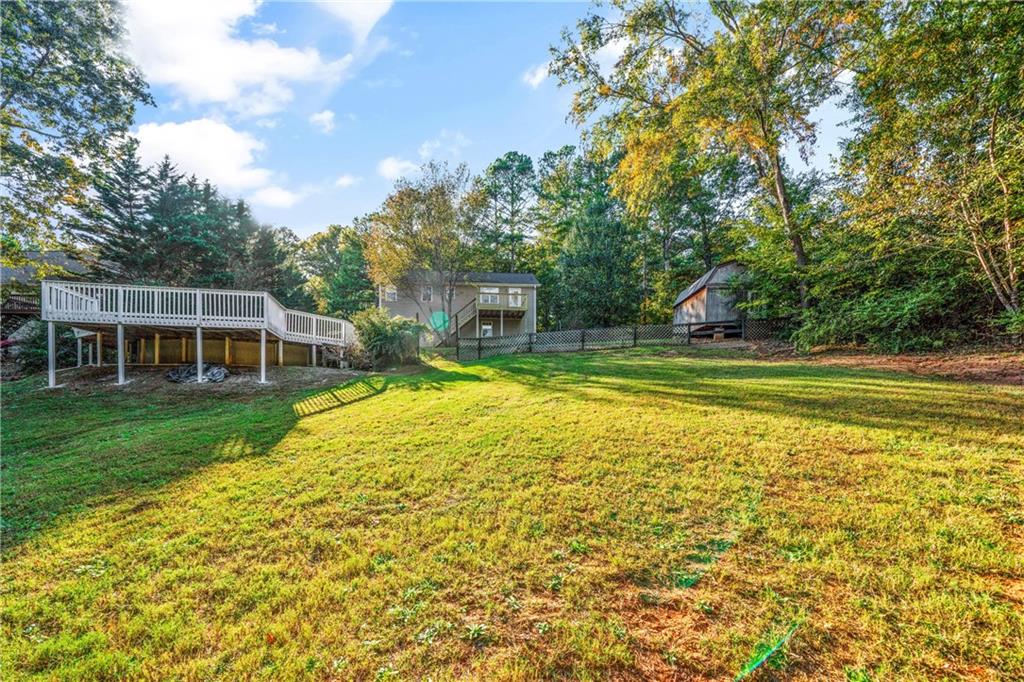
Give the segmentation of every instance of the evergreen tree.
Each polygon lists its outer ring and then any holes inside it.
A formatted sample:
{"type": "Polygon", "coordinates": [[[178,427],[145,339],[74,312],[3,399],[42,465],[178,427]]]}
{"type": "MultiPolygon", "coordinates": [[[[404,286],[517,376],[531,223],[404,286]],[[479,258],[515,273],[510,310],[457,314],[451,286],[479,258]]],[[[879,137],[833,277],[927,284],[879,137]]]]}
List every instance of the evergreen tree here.
{"type": "Polygon", "coordinates": [[[245,247],[243,259],[234,270],[234,286],[244,289],[270,292],[283,306],[307,310],[313,306],[313,299],[305,289],[306,280],[298,266],[297,260],[299,241],[292,231],[286,228],[275,228],[261,225],[249,238],[245,247]]]}
{"type": "Polygon", "coordinates": [[[607,196],[595,194],[574,219],[557,265],[558,298],[556,305],[556,313],[562,326],[571,328],[605,327],[636,322],[640,298],[635,260],[634,236],[607,196]]]}
{"type": "Polygon", "coordinates": [[[511,150],[493,162],[475,182],[475,188],[481,203],[478,240],[480,247],[490,262],[485,268],[500,271],[514,272],[520,267],[526,242],[532,233],[532,208],[535,201],[536,175],[531,157],[511,150]]]}
{"type": "Polygon", "coordinates": [[[355,229],[332,224],[323,232],[313,235],[302,244],[301,260],[303,268],[309,275],[309,288],[316,302],[318,311],[324,314],[348,317],[361,310],[373,306],[375,299],[374,287],[369,277],[368,266],[364,255],[362,239],[355,229]]]}
{"type": "Polygon", "coordinates": [[[93,272],[103,278],[121,282],[136,282],[145,280],[152,258],[152,244],[147,241],[147,200],[151,182],[150,173],[142,165],[138,155],[138,140],[128,138],[113,151],[111,162],[105,167],[97,164],[93,171],[96,197],[88,212],[89,220],[76,230],[76,235],[87,245],[93,248],[95,259],[92,265],[93,272]]]}

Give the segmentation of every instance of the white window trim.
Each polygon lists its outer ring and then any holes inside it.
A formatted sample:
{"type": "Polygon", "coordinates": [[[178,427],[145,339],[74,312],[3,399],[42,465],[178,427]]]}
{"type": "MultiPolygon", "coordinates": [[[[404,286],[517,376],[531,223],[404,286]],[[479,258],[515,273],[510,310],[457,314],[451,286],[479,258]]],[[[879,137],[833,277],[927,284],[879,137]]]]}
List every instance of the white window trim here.
{"type": "Polygon", "coordinates": [[[481,322],[481,337],[488,338],[493,338],[493,322],[481,322]],[[485,333],[485,329],[489,331],[489,333],[485,333]]]}
{"type": "Polygon", "coordinates": [[[384,292],[384,298],[385,302],[397,302],[398,299],[397,290],[394,286],[386,286],[384,292]]]}
{"type": "Polygon", "coordinates": [[[421,288],[421,302],[432,302],[433,294],[433,288],[430,284],[421,288]]]}
{"type": "Polygon", "coordinates": [[[491,304],[496,305],[500,303],[500,289],[497,287],[479,287],[479,302],[483,304],[491,304]]]}

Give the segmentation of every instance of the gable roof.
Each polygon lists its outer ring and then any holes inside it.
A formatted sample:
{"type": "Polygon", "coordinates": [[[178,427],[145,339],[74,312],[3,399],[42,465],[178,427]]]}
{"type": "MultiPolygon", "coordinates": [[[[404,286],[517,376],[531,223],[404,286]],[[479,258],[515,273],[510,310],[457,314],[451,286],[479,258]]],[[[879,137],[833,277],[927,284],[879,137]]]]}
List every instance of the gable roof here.
{"type": "Polygon", "coordinates": [[[496,284],[515,285],[531,285],[538,286],[539,282],[533,273],[484,272],[467,272],[462,276],[462,281],[466,283],[496,284]]]}
{"type": "Polygon", "coordinates": [[[673,305],[674,308],[698,293],[710,283],[718,270],[728,265],[736,264],[736,260],[730,260],[719,264],[713,267],[692,283],[678,295],[673,305]]]}
{"type": "Polygon", "coordinates": [[[71,254],[60,251],[26,251],[24,255],[30,261],[18,267],[10,267],[4,266],[0,267],[0,284],[6,285],[15,283],[22,284],[30,284],[37,279],[36,269],[36,263],[43,263],[61,267],[73,274],[85,274],[87,266],[71,254]]]}

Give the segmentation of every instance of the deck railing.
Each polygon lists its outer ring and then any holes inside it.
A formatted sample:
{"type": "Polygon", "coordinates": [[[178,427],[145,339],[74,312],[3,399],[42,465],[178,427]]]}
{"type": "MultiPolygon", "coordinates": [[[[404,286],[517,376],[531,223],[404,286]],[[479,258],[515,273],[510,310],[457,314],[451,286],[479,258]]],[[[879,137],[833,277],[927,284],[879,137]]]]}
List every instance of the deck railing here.
{"type": "Polygon", "coordinates": [[[266,292],[126,285],[46,280],[42,283],[41,300],[41,318],[49,321],[88,324],[126,324],[158,326],[245,329],[266,329],[284,340],[303,343],[347,345],[354,340],[354,332],[350,321],[288,309],[266,292]]]}

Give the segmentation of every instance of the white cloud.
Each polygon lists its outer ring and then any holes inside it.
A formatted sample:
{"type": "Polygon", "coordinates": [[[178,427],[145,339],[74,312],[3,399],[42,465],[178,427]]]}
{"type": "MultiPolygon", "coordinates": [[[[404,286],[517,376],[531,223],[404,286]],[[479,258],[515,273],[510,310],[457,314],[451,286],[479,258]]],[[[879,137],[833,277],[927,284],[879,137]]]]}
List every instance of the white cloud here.
{"type": "Polygon", "coordinates": [[[276,23],[255,23],[252,27],[253,32],[258,35],[272,35],[282,33],[285,31],[277,27],[276,23]]]}
{"type": "Polygon", "coordinates": [[[549,63],[545,63],[532,67],[522,74],[521,80],[532,89],[538,88],[549,75],[549,63]]]}
{"type": "Polygon", "coordinates": [[[362,178],[348,174],[343,174],[337,178],[334,184],[336,187],[345,188],[352,186],[360,182],[362,178]]]}
{"type": "Polygon", "coordinates": [[[261,188],[249,195],[248,199],[252,204],[274,208],[289,208],[293,206],[305,196],[301,193],[294,192],[274,185],[261,188]]]}
{"type": "Polygon", "coordinates": [[[450,131],[443,129],[437,137],[425,141],[419,146],[418,153],[422,159],[428,159],[436,155],[439,151],[444,155],[454,157],[458,157],[463,149],[470,145],[470,141],[461,131],[450,131]]]}
{"type": "Polygon", "coordinates": [[[258,127],[268,129],[273,129],[277,127],[279,123],[278,119],[270,118],[260,118],[253,122],[258,127]]]}
{"type": "Polygon", "coordinates": [[[376,24],[389,10],[393,4],[392,0],[345,0],[337,1],[321,0],[320,4],[324,9],[343,21],[347,26],[358,44],[364,43],[376,24]]]}
{"type": "Polygon", "coordinates": [[[140,141],[139,151],[142,162],[148,166],[157,163],[166,155],[170,155],[173,162],[181,172],[209,180],[226,194],[248,192],[248,200],[255,205],[276,208],[289,208],[313,192],[312,187],[294,191],[273,184],[274,174],[268,169],[257,165],[257,154],[265,149],[264,143],[248,133],[236,130],[222,122],[207,118],[177,123],[149,123],[141,125],[133,135],[140,141]]]}
{"type": "Polygon", "coordinates": [[[389,180],[396,180],[402,177],[418,170],[419,166],[415,163],[411,161],[392,156],[390,156],[381,160],[378,164],[377,168],[379,175],[389,180]]]}
{"type": "Polygon", "coordinates": [[[234,192],[261,187],[270,183],[271,171],[255,165],[255,155],[264,149],[264,143],[246,132],[237,131],[224,123],[207,118],[177,123],[149,123],[141,125],[134,134],[140,143],[139,152],[142,160],[146,165],[157,163],[167,154],[181,171],[209,180],[226,192],[234,192]]]}
{"type": "Polygon", "coordinates": [[[245,116],[263,116],[282,109],[294,96],[289,84],[297,82],[336,83],[346,74],[354,60],[352,53],[333,61],[326,60],[315,48],[300,49],[282,46],[270,39],[247,40],[236,36],[240,20],[256,15],[258,0],[179,0],[175,2],[134,2],[128,4],[126,20],[131,54],[144,71],[150,83],[169,86],[192,104],[217,103],[245,116]]]}
{"type": "Polygon", "coordinates": [[[319,129],[324,133],[329,133],[334,129],[335,125],[334,121],[335,117],[335,113],[328,109],[323,110],[323,111],[312,114],[308,120],[313,126],[319,129]]]}
{"type": "Polygon", "coordinates": [[[619,59],[623,56],[628,45],[628,40],[624,38],[619,38],[610,42],[595,52],[594,58],[602,74],[606,76],[610,75],[619,59]]]}

